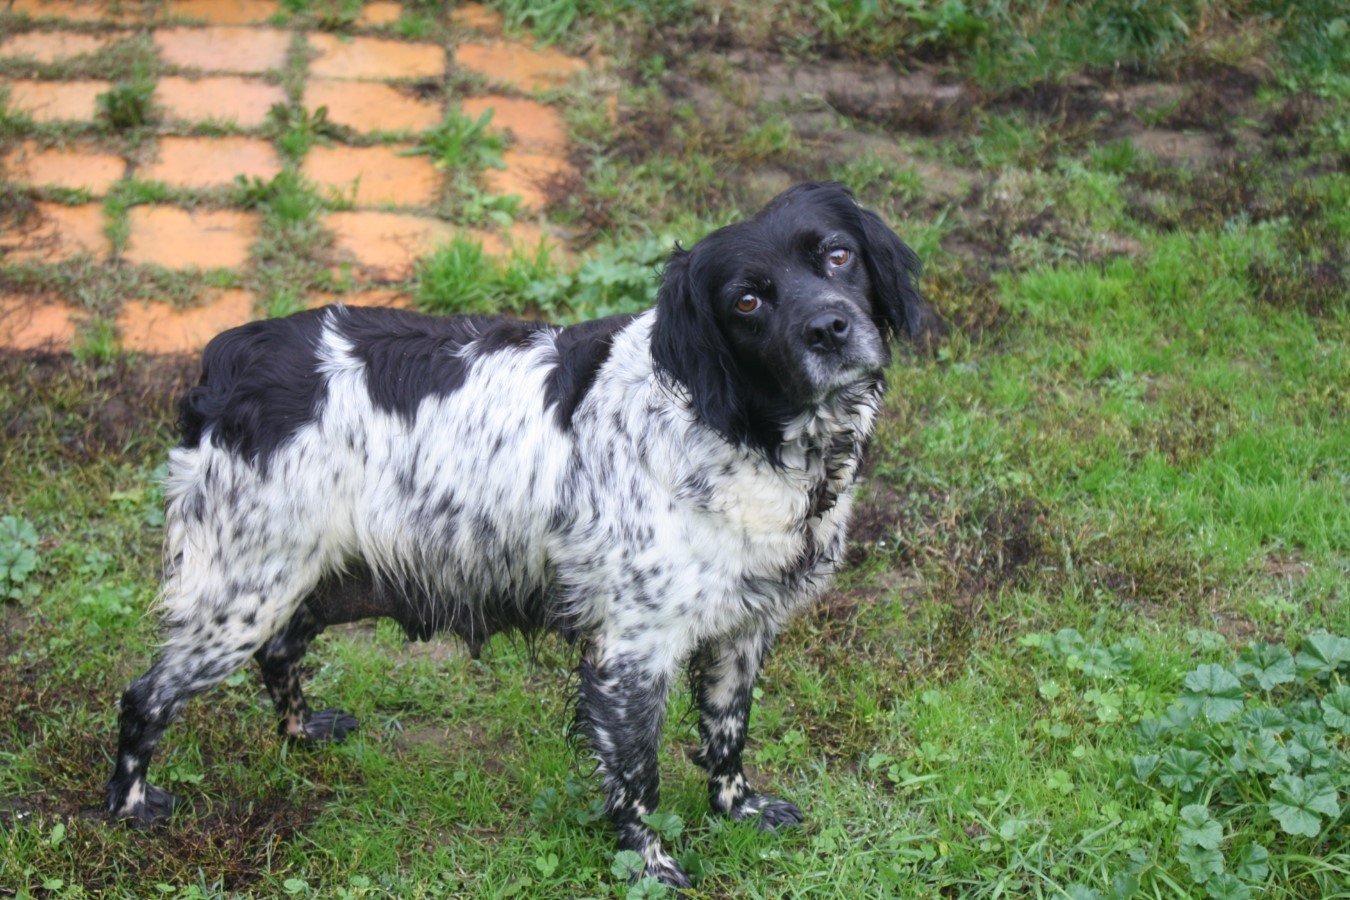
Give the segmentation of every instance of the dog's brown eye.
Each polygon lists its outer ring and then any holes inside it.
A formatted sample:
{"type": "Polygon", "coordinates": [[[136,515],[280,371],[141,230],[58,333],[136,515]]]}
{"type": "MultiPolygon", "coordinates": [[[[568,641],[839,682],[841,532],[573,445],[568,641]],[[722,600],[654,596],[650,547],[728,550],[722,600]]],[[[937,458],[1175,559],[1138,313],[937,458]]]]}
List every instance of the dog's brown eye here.
{"type": "Polygon", "coordinates": [[[851,259],[852,254],[849,250],[842,248],[836,248],[830,251],[827,258],[831,267],[838,268],[847,264],[851,259]]]}
{"type": "Polygon", "coordinates": [[[738,312],[744,314],[752,314],[758,311],[762,307],[763,303],[760,298],[752,294],[746,294],[736,302],[735,307],[738,312]]]}

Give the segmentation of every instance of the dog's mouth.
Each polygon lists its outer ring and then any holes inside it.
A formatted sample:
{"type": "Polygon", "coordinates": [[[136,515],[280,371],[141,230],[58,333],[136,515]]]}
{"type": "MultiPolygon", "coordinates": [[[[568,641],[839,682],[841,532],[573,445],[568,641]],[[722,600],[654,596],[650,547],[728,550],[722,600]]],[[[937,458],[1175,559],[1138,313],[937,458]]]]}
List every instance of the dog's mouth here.
{"type": "Polygon", "coordinates": [[[807,392],[809,405],[819,405],[858,386],[873,383],[883,376],[885,361],[864,357],[835,358],[827,363],[821,359],[807,363],[807,392]]]}

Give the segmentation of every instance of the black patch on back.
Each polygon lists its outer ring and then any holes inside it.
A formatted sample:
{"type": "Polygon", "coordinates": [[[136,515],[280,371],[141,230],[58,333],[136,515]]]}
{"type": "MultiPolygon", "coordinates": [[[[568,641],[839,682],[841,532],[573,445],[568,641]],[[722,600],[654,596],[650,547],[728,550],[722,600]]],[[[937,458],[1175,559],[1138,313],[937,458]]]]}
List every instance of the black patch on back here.
{"type": "Polygon", "coordinates": [[[565,431],[570,430],[576,409],[584,399],[611,351],[614,335],[628,325],[635,318],[630,313],[586,322],[563,329],[556,338],[559,361],[549,375],[545,387],[545,405],[556,405],[554,412],[558,426],[565,431]]]}
{"type": "Polygon", "coordinates": [[[507,349],[524,347],[535,334],[549,327],[543,323],[490,317],[435,317],[399,310],[371,308],[344,308],[337,319],[338,332],[352,343],[354,355],[364,363],[367,389],[374,405],[383,411],[395,413],[410,423],[423,399],[429,396],[443,397],[455,392],[463,385],[474,358],[507,349]],[[472,342],[473,352],[467,355],[461,351],[472,342]]]}
{"type": "Polygon", "coordinates": [[[179,423],[184,447],[196,448],[208,430],[214,445],[227,448],[263,466],[274,451],[320,414],[324,397],[324,380],[317,372],[317,351],[322,332],[322,310],[302,312],[286,318],[258,321],[229,330],[215,337],[203,351],[202,375],[198,385],[186,392],[179,405],[179,423]]]}

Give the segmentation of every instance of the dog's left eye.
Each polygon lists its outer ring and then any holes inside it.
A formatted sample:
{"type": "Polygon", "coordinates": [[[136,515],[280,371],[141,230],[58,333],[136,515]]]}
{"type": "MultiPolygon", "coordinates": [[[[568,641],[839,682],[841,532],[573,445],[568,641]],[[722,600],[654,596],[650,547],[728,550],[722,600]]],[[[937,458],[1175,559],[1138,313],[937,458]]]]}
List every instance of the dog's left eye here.
{"type": "Polygon", "coordinates": [[[833,248],[827,255],[827,259],[831,268],[840,268],[848,264],[852,257],[851,253],[848,249],[842,248],[833,248]]]}
{"type": "Polygon", "coordinates": [[[758,311],[762,307],[763,303],[760,298],[752,294],[747,293],[737,300],[735,306],[737,312],[744,314],[752,314],[758,311]]]}

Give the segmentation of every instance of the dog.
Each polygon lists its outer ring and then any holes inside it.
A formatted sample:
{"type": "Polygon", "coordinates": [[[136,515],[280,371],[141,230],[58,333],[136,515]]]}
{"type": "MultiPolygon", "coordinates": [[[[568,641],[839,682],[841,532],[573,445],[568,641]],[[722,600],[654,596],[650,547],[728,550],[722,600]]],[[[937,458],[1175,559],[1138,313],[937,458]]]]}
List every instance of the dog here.
{"type": "Polygon", "coordinates": [[[853,489],[881,402],[892,337],[917,335],[924,309],[916,254],[837,183],[806,183],[783,192],[753,217],[714,231],[688,250],[677,246],[664,267],[655,309],[566,327],[490,317],[430,317],[403,311],[332,306],[226,330],[205,347],[200,382],[180,401],[182,444],[170,453],[166,492],[165,579],[159,601],[165,638],[149,670],[129,686],[121,701],[119,745],[107,791],[112,816],[151,823],[168,817],[177,800],[145,779],[155,744],[186,703],[255,658],[287,736],[308,741],[341,740],[357,722],[338,710],[309,711],[298,670],[309,643],[328,625],[379,616],[393,618],[413,640],[452,631],[475,653],[495,632],[551,630],[581,647],[574,730],[595,754],[620,848],[639,853],[647,875],[681,888],[689,879],[642,817],[658,809],[658,746],[670,687],[687,665],[699,716],[697,763],[707,771],[713,811],[772,830],[803,821],[797,805],[754,790],[741,767],[754,682],[781,626],[823,589],[842,558],[853,489]]]}

